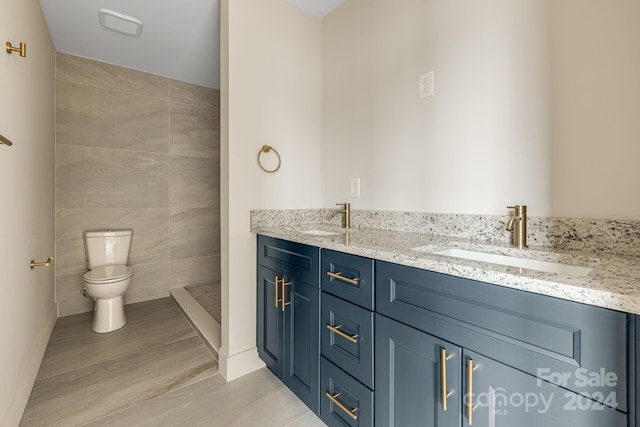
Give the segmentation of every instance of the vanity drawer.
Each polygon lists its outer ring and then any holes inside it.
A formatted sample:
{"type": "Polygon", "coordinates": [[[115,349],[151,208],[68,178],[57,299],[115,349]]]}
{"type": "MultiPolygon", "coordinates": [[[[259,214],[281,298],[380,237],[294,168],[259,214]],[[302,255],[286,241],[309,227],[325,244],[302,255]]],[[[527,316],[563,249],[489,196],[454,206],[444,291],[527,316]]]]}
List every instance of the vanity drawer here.
{"type": "Polygon", "coordinates": [[[616,396],[618,410],[627,411],[628,314],[560,299],[420,269],[376,261],[376,306],[379,313],[533,375],[546,380],[557,379],[561,386],[578,393],[584,392],[592,396],[616,396]],[[600,383],[613,374],[616,379],[605,386],[600,383]]]}
{"type": "Polygon", "coordinates": [[[373,335],[373,313],[323,292],[321,310],[321,354],[367,386],[374,389],[373,359],[374,342],[373,335]]]}
{"type": "Polygon", "coordinates": [[[292,279],[304,282],[315,287],[319,287],[319,248],[302,244],[260,235],[258,237],[257,260],[258,264],[273,270],[283,275],[288,279],[292,279]]]}
{"type": "Polygon", "coordinates": [[[325,358],[321,358],[321,406],[320,417],[329,427],[342,427],[346,426],[359,427],[373,427],[374,403],[374,396],[373,392],[336,366],[325,358]],[[329,396],[333,396],[333,401],[329,396]]]}
{"type": "Polygon", "coordinates": [[[354,255],[323,249],[321,260],[321,285],[323,290],[353,303],[371,310],[374,308],[374,261],[370,259],[354,255]]]}

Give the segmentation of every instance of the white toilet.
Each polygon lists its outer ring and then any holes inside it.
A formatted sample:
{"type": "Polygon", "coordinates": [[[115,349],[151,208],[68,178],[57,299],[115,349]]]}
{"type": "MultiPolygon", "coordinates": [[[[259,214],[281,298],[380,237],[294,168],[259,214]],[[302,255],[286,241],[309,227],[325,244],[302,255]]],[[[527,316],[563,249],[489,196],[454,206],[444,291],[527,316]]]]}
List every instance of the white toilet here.
{"type": "Polygon", "coordinates": [[[83,281],[86,293],[95,300],[95,305],[92,329],[99,333],[107,333],[121,328],[127,323],[124,307],[124,295],[132,281],[133,269],[127,265],[132,240],[133,230],[104,230],[100,231],[84,231],[85,252],[89,271],[84,274],[83,281]]]}

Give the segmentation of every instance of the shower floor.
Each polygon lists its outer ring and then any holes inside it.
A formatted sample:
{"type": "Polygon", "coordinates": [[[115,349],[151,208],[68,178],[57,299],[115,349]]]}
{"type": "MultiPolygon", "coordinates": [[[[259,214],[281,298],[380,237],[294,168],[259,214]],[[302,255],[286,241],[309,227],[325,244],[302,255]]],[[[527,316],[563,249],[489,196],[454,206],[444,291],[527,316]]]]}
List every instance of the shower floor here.
{"type": "Polygon", "coordinates": [[[221,287],[220,283],[215,283],[214,284],[210,284],[184,288],[202,306],[218,323],[220,323],[221,313],[221,287]]]}

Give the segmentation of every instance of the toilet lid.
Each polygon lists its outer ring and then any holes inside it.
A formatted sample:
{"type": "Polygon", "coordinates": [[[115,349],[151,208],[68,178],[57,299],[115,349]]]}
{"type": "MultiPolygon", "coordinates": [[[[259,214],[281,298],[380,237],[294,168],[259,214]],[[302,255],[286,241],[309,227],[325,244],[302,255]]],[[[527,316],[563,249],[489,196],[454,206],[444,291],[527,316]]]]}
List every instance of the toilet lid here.
{"type": "Polygon", "coordinates": [[[85,273],[84,276],[84,280],[91,283],[100,283],[118,281],[127,279],[133,275],[133,269],[130,267],[122,265],[112,265],[108,266],[98,267],[85,273]]]}

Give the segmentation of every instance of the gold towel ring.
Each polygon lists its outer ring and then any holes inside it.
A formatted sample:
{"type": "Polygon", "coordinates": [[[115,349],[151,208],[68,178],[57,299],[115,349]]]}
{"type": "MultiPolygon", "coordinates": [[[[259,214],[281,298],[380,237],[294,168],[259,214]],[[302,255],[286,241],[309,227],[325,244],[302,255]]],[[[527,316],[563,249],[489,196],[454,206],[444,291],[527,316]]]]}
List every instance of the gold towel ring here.
{"type": "Polygon", "coordinates": [[[274,173],[278,171],[280,169],[281,165],[281,158],[277,150],[274,148],[270,146],[266,145],[264,145],[261,149],[258,154],[258,163],[262,170],[268,173],[274,173]],[[277,167],[273,170],[269,170],[264,167],[261,162],[261,157],[262,153],[270,153],[268,152],[272,151],[276,154],[278,161],[277,167]]]}

